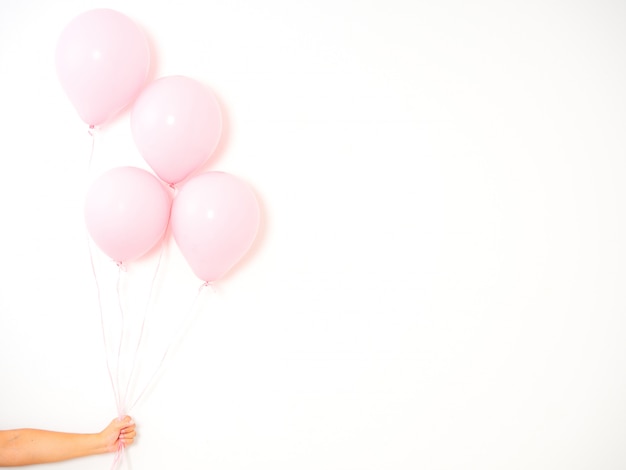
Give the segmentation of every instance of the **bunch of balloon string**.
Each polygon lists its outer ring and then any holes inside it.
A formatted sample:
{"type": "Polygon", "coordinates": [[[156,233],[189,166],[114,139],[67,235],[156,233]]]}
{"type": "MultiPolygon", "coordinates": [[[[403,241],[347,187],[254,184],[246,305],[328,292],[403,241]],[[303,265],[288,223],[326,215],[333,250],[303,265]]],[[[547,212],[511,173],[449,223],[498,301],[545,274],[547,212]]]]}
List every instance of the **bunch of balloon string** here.
{"type": "MultiPolygon", "coordinates": [[[[151,170],[129,166],[111,168],[94,180],[87,192],[84,212],[90,259],[97,288],[100,319],[108,372],[119,417],[127,414],[142,400],[161,372],[173,345],[180,340],[193,315],[199,296],[229,271],[250,250],[258,232],[260,221],[260,207],[254,191],[245,181],[226,172],[201,170],[216,150],[222,131],[222,115],[216,95],[201,82],[185,76],[165,76],[149,82],[151,51],[145,34],[129,17],[110,9],[95,9],[84,12],[69,22],[60,34],[56,51],[56,68],[61,85],[92,137],[92,159],[95,142],[95,130],[129,108],[131,131],[137,149],[151,170]],[[153,358],[153,371],[136,391],[137,373],[154,299],[155,280],[162,269],[165,248],[170,235],[193,273],[203,282],[177,332],[165,341],[158,358],[153,358]],[[124,294],[130,291],[125,273],[136,262],[149,256],[158,257],[144,306],[133,316],[124,294]],[[115,290],[117,318],[109,316],[100,284],[91,242],[118,268],[115,290]]],[[[111,468],[119,468],[123,462],[124,450],[120,445],[111,468]]]]}

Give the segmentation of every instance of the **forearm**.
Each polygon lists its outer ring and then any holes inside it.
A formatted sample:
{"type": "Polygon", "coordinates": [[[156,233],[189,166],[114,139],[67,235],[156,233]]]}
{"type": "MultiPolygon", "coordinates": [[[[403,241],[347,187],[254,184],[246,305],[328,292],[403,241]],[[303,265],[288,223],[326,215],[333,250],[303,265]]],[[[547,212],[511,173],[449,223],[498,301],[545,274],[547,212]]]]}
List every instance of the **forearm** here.
{"type": "Polygon", "coordinates": [[[0,466],[17,466],[59,461],[107,452],[107,444],[100,434],[86,434],[64,433],[33,429],[20,429],[16,430],[3,432],[0,438],[0,466]]]}

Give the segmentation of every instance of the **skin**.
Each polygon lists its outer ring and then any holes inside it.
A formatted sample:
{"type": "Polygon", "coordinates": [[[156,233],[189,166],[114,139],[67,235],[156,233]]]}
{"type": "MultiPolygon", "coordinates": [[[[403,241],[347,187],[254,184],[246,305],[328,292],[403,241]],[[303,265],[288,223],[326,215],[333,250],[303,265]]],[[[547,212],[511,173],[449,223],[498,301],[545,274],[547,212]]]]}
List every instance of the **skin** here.
{"type": "Polygon", "coordinates": [[[0,431],[0,467],[11,466],[20,466],[62,461],[92,455],[114,452],[121,448],[132,444],[136,435],[135,424],[130,417],[126,416],[121,419],[114,419],[102,432],[91,434],[66,433],[36,429],[20,429],[0,431]]]}

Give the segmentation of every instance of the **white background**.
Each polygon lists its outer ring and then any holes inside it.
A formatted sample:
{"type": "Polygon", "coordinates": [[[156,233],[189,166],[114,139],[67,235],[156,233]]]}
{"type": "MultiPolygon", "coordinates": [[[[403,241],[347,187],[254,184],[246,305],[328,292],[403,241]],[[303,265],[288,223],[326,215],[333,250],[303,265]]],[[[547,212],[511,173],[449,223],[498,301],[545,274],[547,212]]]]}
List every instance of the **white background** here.
{"type": "MultiPolygon", "coordinates": [[[[98,130],[90,165],[91,140],[57,80],[54,63],[55,43],[64,26],[77,14],[94,7],[111,7],[132,17],[149,35],[154,59],[152,78],[179,73],[201,81],[218,93],[227,127],[217,154],[204,169],[233,172],[254,186],[263,208],[263,226],[251,253],[215,289],[200,296],[198,315],[182,341],[176,344],[168,327],[150,337],[154,350],[175,344],[157,384],[133,410],[140,438],[127,453],[126,469],[322,469],[326,470],[433,469],[622,469],[626,467],[626,331],[624,283],[626,279],[626,3],[619,1],[474,1],[344,0],[86,1],[0,0],[0,199],[0,428],[36,427],[83,432],[100,431],[116,414],[111,384],[107,375],[97,294],[82,215],[84,194],[91,179],[112,166],[131,165],[147,168],[133,143],[127,112],[98,130]]],[[[163,322],[180,323],[186,317],[200,284],[171,243],[157,272],[155,309],[163,322]]],[[[125,301],[142,305],[158,252],[125,272],[125,301]]],[[[102,304],[115,303],[115,265],[98,263],[102,304]]],[[[112,455],[50,465],[59,469],[110,468],[112,455]]],[[[155,356],[146,353],[144,373],[155,356]]]]}

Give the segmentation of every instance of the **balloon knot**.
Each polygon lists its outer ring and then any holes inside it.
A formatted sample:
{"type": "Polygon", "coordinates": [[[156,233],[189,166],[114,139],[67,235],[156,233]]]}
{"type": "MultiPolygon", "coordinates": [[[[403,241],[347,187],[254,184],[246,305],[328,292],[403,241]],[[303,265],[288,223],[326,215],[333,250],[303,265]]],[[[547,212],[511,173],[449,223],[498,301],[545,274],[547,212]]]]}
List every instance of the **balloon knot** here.
{"type": "Polygon", "coordinates": [[[120,271],[126,272],[127,271],[127,267],[126,266],[123,262],[124,261],[116,261],[116,264],[120,271]]]}
{"type": "Polygon", "coordinates": [[[201,292],[207,288],[214,292],[215,290],[214,283],[211,281],[206,281],[199,287],[198,292],[201,292]]]}

